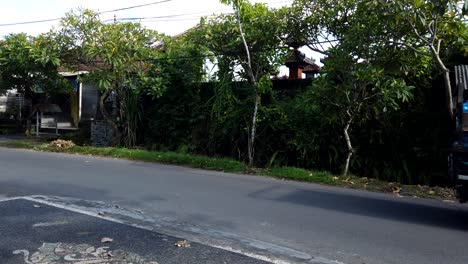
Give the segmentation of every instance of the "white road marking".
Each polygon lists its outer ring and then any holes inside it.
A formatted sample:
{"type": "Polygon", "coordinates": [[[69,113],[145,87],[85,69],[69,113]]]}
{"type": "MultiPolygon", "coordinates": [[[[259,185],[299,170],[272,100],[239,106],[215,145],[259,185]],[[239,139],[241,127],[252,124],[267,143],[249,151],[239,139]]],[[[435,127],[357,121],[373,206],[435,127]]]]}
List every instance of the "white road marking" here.
{"type": "MultiPolygon", "coordinates": [[[[38,196],[25,196],[9,198],[2,200],[0,198],[0,202],[3,202],[21,199],[54,207],[78,213],[124,225],[133,227],[153,232],[160,232],[156,228],[149,226],[137,224],[131,224],[127,222],[101,214],[98,212],[94,212],[81,209],[71,206],[61,204],[44,200],[48,198],[47,196],[38,196]]],[[[275,264],[290,264],[291,262],[254,253],[236,249],[229,246],[226,246],[209,243],[191,237],[189,240],[211,247],[220,249],[257,259],[275,264]]],[[[302,254],[302,258],[309,263],[326,264],[346,264],[346,263],[335,260],[328,259],[320,257],[305,256],[305,253],[297,251],[294,255],[298,256],[302,254]]],[[[271,246],[276,247],[275,245],[259,241],[255,241],[271,246]]],[[[177,234],[167,234],[163,232],[161,233],[163,234],[177,237],[177,234]]],[[[282,250],[294,252],[294,250],[292,249],[285,248],[282,250]]]]}

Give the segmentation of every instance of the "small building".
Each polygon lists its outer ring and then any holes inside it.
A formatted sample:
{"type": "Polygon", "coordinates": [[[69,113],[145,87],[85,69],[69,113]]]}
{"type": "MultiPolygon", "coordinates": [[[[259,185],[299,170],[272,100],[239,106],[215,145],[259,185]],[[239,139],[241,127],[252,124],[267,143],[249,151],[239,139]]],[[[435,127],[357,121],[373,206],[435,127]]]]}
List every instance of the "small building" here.
{"type": "Polygon", "coordinates": [[[58,73],[69,81],[73,89],[68,92],[53,94],[45,94],[41,87],[35,88],[35,95],[31,98],[26,98],[14,89],[9,90],[4,94],[0,96],[0,119],[11,119],[21,121],[27,121],[36,122],[36,112],[39,112],[40,125],[39,129],[51,129],[70,130],[77,129],[80,122],[94,120],[98,111],[99,106],[100,94],[95,84],[89,81],[83,81],[82,76],[88,73],[87,71],[71,72],[62,71],[58,73]]]}
{"type": "Polygon", "coordinates": [[[319,73],[321,69],[316,63],[315,65],[315,59],[309,58],[296,47],[294,47],[286,61],[285,64],[289,69],[289,79],[303,79],[303,73],[305,74],[305,78],[309,79],[310,78],[315,78],[319,73]]]}

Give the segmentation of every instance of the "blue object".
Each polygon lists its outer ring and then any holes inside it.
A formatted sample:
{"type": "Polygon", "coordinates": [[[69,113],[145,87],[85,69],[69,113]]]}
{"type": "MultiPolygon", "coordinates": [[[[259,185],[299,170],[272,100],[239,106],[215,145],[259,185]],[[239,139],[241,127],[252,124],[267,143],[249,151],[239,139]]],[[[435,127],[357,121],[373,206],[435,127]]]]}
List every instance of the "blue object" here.
{"type": "Polygon", "coordinates": [[[466,101],[463,105],[463,113],[468,113],[468,101],[466,101]]]}
{"type": "Polygon", "coordinates": [[[468,148],[468,133],[463,133],[463,148],[468,148]]]}

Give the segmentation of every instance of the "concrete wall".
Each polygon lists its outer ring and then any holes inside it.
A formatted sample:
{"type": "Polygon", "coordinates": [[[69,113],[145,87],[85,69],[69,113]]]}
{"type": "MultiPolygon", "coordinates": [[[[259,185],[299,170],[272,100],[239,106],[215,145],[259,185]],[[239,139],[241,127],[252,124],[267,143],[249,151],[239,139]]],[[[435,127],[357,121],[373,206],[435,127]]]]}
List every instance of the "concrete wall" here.
{"type": "Polygon", "coordinates": [[[107,121],[101,120],[96,120],[91,123],[91,142],[93,146],[99,146],[103,147],[110,146],[112,145],[113,135],[113,131],[112,127],[107,121]]]}

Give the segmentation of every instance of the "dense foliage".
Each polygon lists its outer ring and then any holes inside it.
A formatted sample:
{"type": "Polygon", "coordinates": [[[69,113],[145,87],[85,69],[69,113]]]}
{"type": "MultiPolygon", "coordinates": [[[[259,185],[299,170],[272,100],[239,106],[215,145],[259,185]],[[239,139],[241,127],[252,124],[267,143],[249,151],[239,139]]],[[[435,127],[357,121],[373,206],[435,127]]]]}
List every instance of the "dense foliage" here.
{"type": "Polygon", "coordinates": [[[131,146],[139,145],[158,150],[173,150],[217,156],[229,156],[256,166],[294,166],[324,170],[345,175],[349,172],[357,175],[407,183],[443,183],[445,179],[445,149],[449,146],[452,116],[450,70],[457,64],[466,63],[468,32],[466,24],[466,5],[453,0],[426,1],[422,0],[296,0],[292,6],[274,9],[262,4],[251,4],[245,0],[224,0],[235,12],[203,18],[197,26],[179,36],[171,37],[161,35],[136,23],[102,23],[97,13],[87,10],[69,13],[62,21],[59,28],[38,37],[30,37],[22,34],[9,36],[0,42],[0,87],[30,91],[38,84],[51,89],[58,86],[56,70],[60,66],[77,71],[84,65],[92,69],[87,78],[95,81],[101,90],[101,115],[114,125],[117,135],[116,144],[131,146]],[[287,57],[290,44],[306,47],[325,56],[321,75],[313,80],[271,80],[287,57]],[[118,113],[112,115],[104,106],[103,100],[111,93],[118,99],[118,113]],[[206,68],[217,69],[210,75],[206,68]]]}

